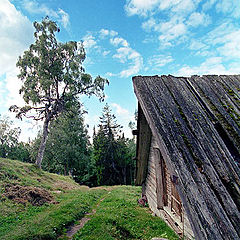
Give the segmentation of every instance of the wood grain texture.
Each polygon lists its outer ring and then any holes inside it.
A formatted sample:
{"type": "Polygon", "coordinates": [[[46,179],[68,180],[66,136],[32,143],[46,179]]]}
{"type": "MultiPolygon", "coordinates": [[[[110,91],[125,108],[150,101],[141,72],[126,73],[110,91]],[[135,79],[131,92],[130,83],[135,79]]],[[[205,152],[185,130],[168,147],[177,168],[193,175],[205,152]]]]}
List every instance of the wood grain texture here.
{"type": "Polygon", "coordinates": [[[157,140],[159,148],[171,175],[177,178],[176,187],[193,229],[196,239],[240,239],[240,189],[239,147],[240,131],[239,104],[240,76],[194,76],[190,78],[178,78],[171,76],[163,76],[143,77],[139,76],[133,78],[134,90],[153,135],[157,140]]]}
{"type": "Polygon", "coordinates": [[[138,114],[138,133],[137,140],[138,138],[137,149],[137,154],[136,159],[137,157],[136,173],[136,177],[135,184],[141,186],[144,182],[146,178],[147,172],[147,165],[150,147],[151,141],[151,131],[148,124],[144,114],[143,113],[140,106],[139,105],[138,114]]]}

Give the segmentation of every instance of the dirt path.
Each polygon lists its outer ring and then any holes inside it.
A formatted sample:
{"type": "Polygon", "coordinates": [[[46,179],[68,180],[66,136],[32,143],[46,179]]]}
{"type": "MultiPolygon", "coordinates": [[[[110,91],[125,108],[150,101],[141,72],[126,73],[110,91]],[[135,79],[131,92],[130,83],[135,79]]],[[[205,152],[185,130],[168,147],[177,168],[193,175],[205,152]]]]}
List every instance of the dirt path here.
{"type": "MultiPolygon", "coordinates": [[[[96,206],[97,207],[93,209],[92,212],[85,214],[85,215],[82,219],[78,221],[78,223],[72,226],[71,225],[67,231],[66,235],[69,240],[71,240],[76,233],[82,228],[83,228],[86,223],[91,219],[91,216],[95,214],[97,209],[102,201],[106,198],[104,197],[103,197],[96,206]]],[[[108,194],[110,193],[109,191],[108,194]]]]}

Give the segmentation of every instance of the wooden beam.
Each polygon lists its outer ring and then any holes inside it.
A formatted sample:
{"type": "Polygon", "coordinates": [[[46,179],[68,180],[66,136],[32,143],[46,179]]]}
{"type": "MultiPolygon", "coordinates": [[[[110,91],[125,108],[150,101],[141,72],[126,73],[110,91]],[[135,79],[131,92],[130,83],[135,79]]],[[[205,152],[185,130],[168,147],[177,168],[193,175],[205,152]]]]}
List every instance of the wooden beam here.
{"type": "Polygon", "coordinates": [[[151,135],[152,137],[151,131],[148,125],[148,123],[146,119],[140,106],[139,104],[138,113],[138,126],[137,145],[137,154],[136,173],[136,179],[135,184],[141,186],[144,182],[146,178],[147,172],[147,167],[151,142],[151,135]]]}
{"type": "Polygon", "coordinates": [[[163,209],[163,207],[167,205],[167,194],[166,181],[165,166],[163,157],[158,147],[153,149],[154,153],[155,169],[156,181],[156,185],[157,203],[157,208],[159,209],[163,209]]]}

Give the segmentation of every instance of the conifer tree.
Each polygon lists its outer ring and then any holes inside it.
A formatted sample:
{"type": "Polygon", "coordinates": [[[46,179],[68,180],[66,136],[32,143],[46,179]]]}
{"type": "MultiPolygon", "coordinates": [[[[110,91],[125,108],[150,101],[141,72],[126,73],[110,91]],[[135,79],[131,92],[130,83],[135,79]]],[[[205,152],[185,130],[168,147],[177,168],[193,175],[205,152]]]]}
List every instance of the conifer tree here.
{"type": "Polygon", "coordinates": [[[104,184],[108,185],[119,184],[131,184],[133,180],[133,173],[134,169],[133,156],[135,153],[132,149],[130,144],[131,140],[125,138],[124,134],[122,132],[122,127],[118,124],[115,116],[112,112],[108,104],[106,104],[103,109],[102,115],[100,118],[100,122],[98,132],[94,134],[93,141],[93,156],[95,160],[96,168],[97,184],[100,185],[104,184]]]}

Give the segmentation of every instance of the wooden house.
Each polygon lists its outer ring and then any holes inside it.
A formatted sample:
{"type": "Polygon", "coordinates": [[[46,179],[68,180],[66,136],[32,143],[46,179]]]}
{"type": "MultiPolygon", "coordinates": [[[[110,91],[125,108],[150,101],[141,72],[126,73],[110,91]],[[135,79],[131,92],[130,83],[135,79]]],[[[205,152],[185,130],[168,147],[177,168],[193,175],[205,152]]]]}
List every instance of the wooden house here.
{"type": "Polygon", "coordinates": [[[165,219],[175,230],[181,236],[189,238],[215,240],[240,239],[240,111],[240,75],[222,76],[211,75],[207,76],[178,77],[170,76],[139,76],[133,77],[134,90],[138,100],[138,119],[137,130],[134,131],[137,136],[137,149],[136,184],[142,186],[142,194],[147,196],[149,206],[155,214],[165,219]]]}

